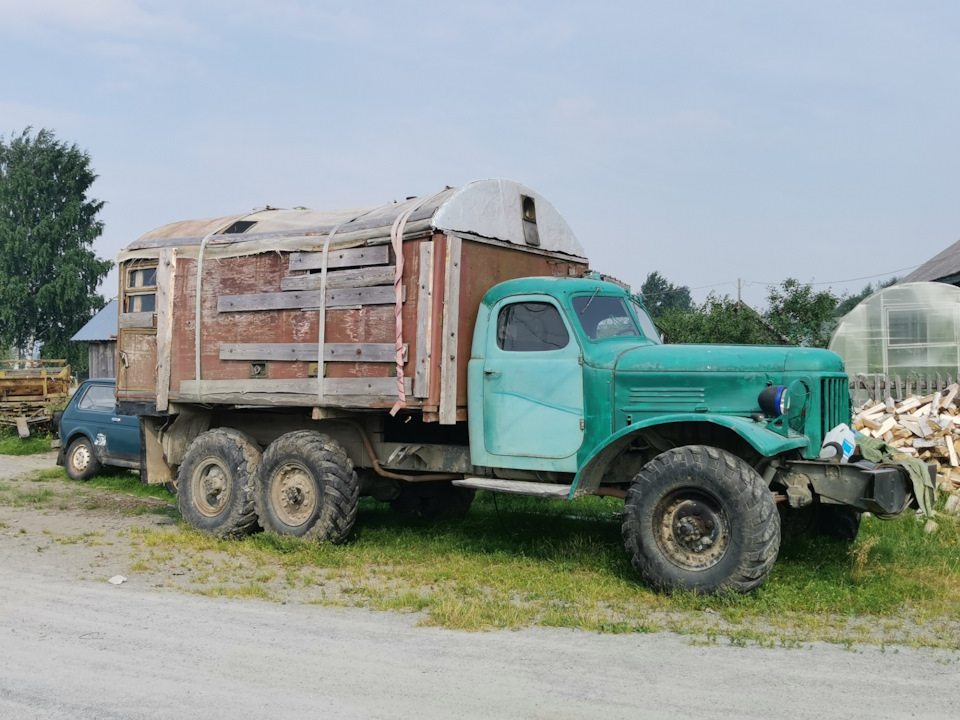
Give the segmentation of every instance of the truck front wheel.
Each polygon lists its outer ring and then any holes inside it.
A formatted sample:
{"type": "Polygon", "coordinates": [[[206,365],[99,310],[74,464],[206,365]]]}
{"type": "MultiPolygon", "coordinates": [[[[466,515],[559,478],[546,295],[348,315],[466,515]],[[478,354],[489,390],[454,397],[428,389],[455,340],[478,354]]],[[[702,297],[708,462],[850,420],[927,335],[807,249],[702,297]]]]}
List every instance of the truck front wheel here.
{"type": "Polygon", "coordinates": [[[255,495],[260,525],[265,529],[281,534],[335,543],[344,541],[355,523],[359,495],[359,482],[351,461],[341,445],[329,437],[314,431],[302,430],[285,434],[273,442],[265,452],[258,472],[255,495]]]}
{"type": "Polygon", "coordinates": [[[228,428],[219,428],[202,433],[188,447],[178,473],[178,503],[183,519],[191,525],[220,537],[236,537],[252,532],[257,525],[253,498],[253,478],[261,457],[259,448],[254,441],[239,431],[228,428]]]}
{"type": "Polygon", "coordinates": [[[622,528],[623,539],[632,564],[646,582],[662,592],[682,589],[704,594],[752,591],[766,579],[776,559],[780,543],[780,522],[774,498],[760,476],[745,462],[725,451],[705,446],[686,446],[664,452],[645,465],[632,482],[625,503],[622,528]]]}

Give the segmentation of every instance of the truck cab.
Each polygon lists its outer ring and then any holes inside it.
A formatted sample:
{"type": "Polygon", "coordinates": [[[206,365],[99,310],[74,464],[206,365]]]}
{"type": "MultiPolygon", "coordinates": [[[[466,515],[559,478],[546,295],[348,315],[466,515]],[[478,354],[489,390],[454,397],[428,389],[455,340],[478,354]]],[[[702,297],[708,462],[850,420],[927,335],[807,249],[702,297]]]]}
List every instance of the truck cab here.
{"type": "Polygon", "coordinates": [[[453,480],[460,487],[566,498],[594,494],[624,497],[624,536],[633,565],[651,584],[664,589],[684,588],[706,592],[753,589],[765,577],[777,555],[782,517],[809,523],[831,518],[855,536],[861,511],[895,515],[911,502],[908,481],[898,468],[818,462],[824,435],[851,416],[848,383],[840,357],[827,350],[795,347],[664,344],[640,299],[618,284],[589,273],[585,278],[526,278],[503,283],[488,291],[479,310],[468,371],[470,459],[475,466],[491,469],[494,476],[453,480]]]}

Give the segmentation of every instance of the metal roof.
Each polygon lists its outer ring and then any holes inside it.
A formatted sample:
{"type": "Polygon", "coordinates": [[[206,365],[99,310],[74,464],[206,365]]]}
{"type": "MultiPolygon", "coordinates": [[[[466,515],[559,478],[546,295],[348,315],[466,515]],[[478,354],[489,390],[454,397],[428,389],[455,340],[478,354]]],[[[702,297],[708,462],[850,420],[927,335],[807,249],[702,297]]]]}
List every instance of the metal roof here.
{"type": "Polygon", "coordinates": [[[955,283],[960,275],[960,240],[935,256],[916,269],[904,278],[901,283],[928,281],[939,281],[955,283]]]}
{"type": "Polygon", "coordinates": [[[115,340],[118,333],[118,299],[113,299],[99,312],[84,325],[70,340],[74,341],[90,342],[115,340]]]}
{"type": "Polygon", "coordinates": [[[120,253],[120,261],[133,257],[146,257],[148,252],[164,246],[176,246],[189,253],[192,246],[199,246],[204,238],[210,236],[206,256],[226,256],[278,250],[313,250],[334,227],[340,226],[333,239],[333,244],[374,242],[389,238],[394,221],[411,209],[404,236],[413,236],[426,231],[466,234],[537,250],[584,258],[583,248],[564,219],[547,200],[532,190],[514,181],[503,179],[485,179],[471,182],[457,188],[447,187],[422,199],[414,197],[370,208],[323,210],[266,208],[250,213],[203,220],[190,220],[169,224],[146,233],[120,253]],[[530,243],[525,233],[531,220],[537,227],[539,245],[530,243]]]}

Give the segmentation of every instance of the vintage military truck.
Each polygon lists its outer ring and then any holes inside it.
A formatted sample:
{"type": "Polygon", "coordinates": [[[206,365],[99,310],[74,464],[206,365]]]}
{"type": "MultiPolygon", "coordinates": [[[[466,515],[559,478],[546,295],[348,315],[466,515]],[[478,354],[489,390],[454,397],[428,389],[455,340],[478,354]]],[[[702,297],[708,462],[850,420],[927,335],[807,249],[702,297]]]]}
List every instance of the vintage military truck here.
{"type": "Polygon", "coordinates": [[[687,588],[698,592],[749,591],[764,581],[779,553],[781,522],[843,520],[854,535],[861,511],[895,515],[911,505],[908,479],[896,468],[817,461],[827,431],[850,418],[848,383],[839,356],[827,351],[793,347],[664,345],[638,296],[592,271],[571,229],[551,204],[529,188],[508,180],[486,180],[379,207],[339,212],[267,209],[244,215],[177,223],[146,234],[121,253],[117,396],[124,412],[141,416],[144,482],[179,484],[179,506],[186,522],[223,537],[258,529],[332,542],[344,541],[355,522],[359,495],[368,495],[424,517],[450,517],[467,512],[476,489],[557,498],[597,495],[623,498],[622,533],[631,562],[647,582],[660,589],[687,588]]]}

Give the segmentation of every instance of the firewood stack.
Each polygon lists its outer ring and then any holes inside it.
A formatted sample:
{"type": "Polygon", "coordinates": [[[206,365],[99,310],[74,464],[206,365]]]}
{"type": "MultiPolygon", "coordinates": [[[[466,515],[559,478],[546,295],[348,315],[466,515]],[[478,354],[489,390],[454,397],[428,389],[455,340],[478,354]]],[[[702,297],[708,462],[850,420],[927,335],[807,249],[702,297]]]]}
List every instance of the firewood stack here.
{"type": "Polygon", "coordinates": [[[938,489],[943,492],[960,494],[960,406],[960,384],[952,384],[943,391],[920,397],[913,395],[898,403],[889,397],[885,402],[868,402],[854,413],[853,429],[867,436],[882,439],[888,444],[900,449],[904,454],[938,464],[937,481],[938,489]]]}

